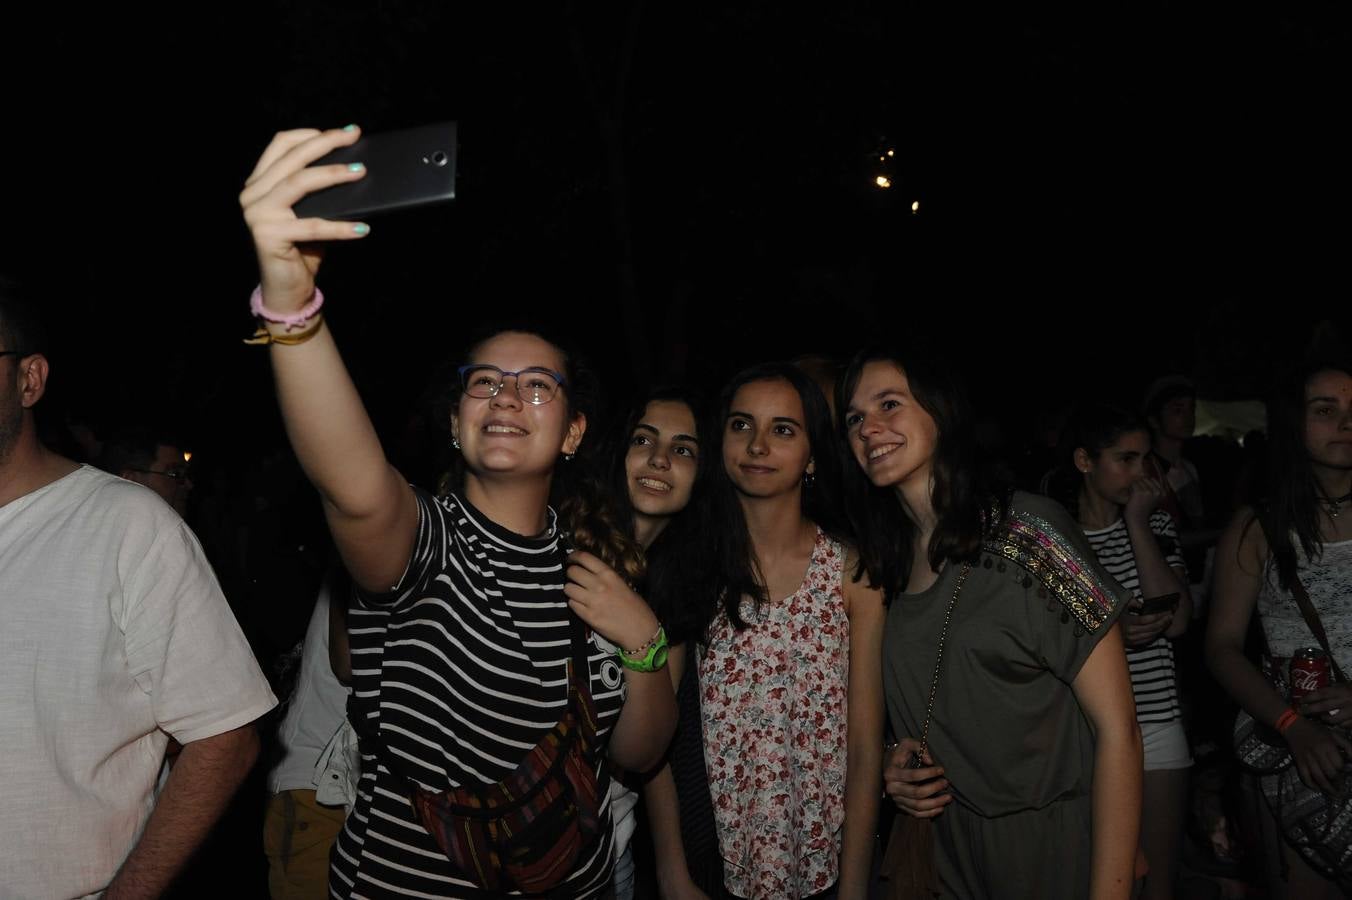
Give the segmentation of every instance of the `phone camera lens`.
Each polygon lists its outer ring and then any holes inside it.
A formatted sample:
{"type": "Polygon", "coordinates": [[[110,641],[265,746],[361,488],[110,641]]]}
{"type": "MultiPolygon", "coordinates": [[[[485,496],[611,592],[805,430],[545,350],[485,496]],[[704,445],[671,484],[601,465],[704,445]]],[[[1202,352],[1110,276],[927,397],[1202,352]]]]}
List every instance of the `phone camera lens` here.
{"type": "Polygon", "coordinates": [[[433,165],[439,167],[443,167],[447,165],[449,161],[449,156],[443,151],[439,150],[432,153],[430,159],[433,165]]]}

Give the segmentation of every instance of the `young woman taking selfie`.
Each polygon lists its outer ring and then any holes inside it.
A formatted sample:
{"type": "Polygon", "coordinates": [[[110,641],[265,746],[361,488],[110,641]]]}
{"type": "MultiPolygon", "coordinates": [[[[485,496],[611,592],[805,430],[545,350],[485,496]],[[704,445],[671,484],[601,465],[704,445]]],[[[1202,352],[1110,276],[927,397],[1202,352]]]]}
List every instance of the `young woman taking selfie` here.
{"type": "Polygon", "coordinates": [[[608,805],[611,762],[637,772],[654,766],[670,739],[676,715],[672,684],[660,664],[666,641],[656,616],[615,568],[632,575],[637,557],[611,535],[593,542],[611,561],[582,549],[568,555],[568,539],[596,538],[604,524],[563,522],[550,506],[551,487],[586,435],[590,383],[575,357],[540,335],[519,329],[487,335],[463,354],[450,426],[464,472],[448,496],[436,497],[411,486],[391,467],[323,319],[314,279],[327,241],[361,239],[369,230],[361,224],[297,218],[290,208],[306,194],[363,177],[360,166],[306,166],[359,136],[354,129],[281,132],[265,150],[240,197],[259,261],[261,283],[252,306],[266,328],[280,407],[295,454],[320,495],[334,540],[359,591],[349,613],[354,699],[348,713],[361,739],[362,772],[357,801],[333,852],[330,887],[335,896],[421,896],[483,898],[527,892],[569,897],[602,896],[611,886],[613,830],[608,805]],[[495,816],[511,820],[516,839],[500,843],[495,816]]]}

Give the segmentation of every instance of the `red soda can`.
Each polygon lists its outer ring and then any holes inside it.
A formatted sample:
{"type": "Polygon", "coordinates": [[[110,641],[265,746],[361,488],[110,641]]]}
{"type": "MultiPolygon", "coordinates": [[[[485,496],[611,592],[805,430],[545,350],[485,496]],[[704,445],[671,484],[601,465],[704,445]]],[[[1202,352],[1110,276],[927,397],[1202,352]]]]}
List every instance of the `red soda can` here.
{"type": "Polygon", "coordinates": [[[1306,695],[1329,685],[1331,680],[1329,660],[1324,651],[1318,647],[1298,649],[1290,658],[1290,700],[1296,704],[1306,695]]]}

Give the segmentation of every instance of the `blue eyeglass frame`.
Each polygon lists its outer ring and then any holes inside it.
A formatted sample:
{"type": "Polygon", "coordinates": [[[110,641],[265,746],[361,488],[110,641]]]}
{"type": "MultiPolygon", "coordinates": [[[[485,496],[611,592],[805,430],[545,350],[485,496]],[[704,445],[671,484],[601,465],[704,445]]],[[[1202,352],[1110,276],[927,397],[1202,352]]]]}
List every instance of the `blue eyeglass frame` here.
{"type": "Polygon", "coordinates": [[[473,370],[486,369],[497,371],[500,377],[497,388],[487,399],[498,396],[508,375],[516,379],[515,388],[520,399],[524,402],[539,406],[552,401],[554,395],[543,401],[537,402],[526,399],[521,393],[520,383],[520,375],[533,372],[543,373],[548,375],[555,380],[559,388],[566,388],[567,380],[563,374],[544,367],[531,367],[517,371],[510,371],[504,370],[490,364],[467,364],[456,369],[461,383],[461,388],[468,393],[467,386],[464,382],[466,373],[473,370]]]}

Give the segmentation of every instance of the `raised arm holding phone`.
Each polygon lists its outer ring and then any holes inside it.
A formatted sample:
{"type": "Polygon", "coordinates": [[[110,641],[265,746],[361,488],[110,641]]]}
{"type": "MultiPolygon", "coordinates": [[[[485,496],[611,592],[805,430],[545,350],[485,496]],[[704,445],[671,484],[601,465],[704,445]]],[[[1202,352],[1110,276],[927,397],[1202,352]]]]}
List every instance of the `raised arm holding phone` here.
{"type": "Polygon", "coordinates": [[[674,728],[675,698],[665,671],[665,633],[649,606],[628,586],[642,563],[631,542],[617,537],[568,553],[572,543],[607,532],[595,505],[564,496],[558,513],[549,504],[585,435],[594,383],[574,354],[531,330],[499,330],[471,343],[461,361],[449,428],[460,459],[449,491],[439,498],[410,486],[390,464],[320,312],[315,280],[326,241],[359,240],[371,232],[367,224],[297,217],[292,208],[304,195],[365,177],[363,163],[311,166],[331,151],[357,142],[359,129],[347,129],[283,131],[265,150],[239,198],[259,256],[260,288],[253,305],[272,341],[270,350],[283,418],[298,459],[318,491],[343,561],[361,590],[349,616],[355,699],[348,713],[361,739],[362,774],[356,806],[337,842],[329,886],[340,896],[422,894],[479,898],[528,891],[571,897],[597,897],[610,886],[612,829],[608,801],[611,763],[639,771],[655,765],[674,728]],[[556,829],[538,829],[510,846],[463,845],[464,808],[490,802],[505,817],[561,816],[556,829]],[[504,799],[551,778],[563,780],[531,795],[556,794],[572,800],[550,809],[523,809],[504,799]]]}

